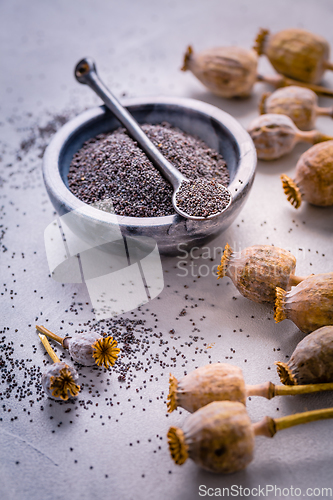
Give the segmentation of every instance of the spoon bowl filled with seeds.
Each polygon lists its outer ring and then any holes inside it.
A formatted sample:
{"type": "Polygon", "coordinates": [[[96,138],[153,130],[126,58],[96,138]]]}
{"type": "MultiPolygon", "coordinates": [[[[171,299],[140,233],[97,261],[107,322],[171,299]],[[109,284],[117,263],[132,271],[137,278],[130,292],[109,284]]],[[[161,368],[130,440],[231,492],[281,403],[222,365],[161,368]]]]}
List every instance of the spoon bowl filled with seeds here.
{"type": "Polygon", "coordinates": [[[107,237],[111,233],[132,239],[139,237],[150,238],[156,242],[160,253],[175,255],[182,249],[205,244],[215,238],[231,224],[242,208],[253,182],[256,164],[256,152],[250,136],[234,118],[216,107],[192,99],[156,98],[128,99],[123,104],[139,124],[145,134],[166,159],[174,166],[198,194],[197,198],[198,206],[194,207],[187,190],[187,182],[181,182],[176,192],[138,145],[120,125],[119,121],[105,106],[89,109],[64,125],[51,141],[44,155],[43,169],[45,185],[52,202],[60,216],[71,213],[72,231],[95,247],[102,242],[115,241],[117,236],[107,237]],[[221,189],[224,207],[216,206],[216,196],[221,189]],[[176,214],[172,200],[178,196],[179,210],[176,214]],[[190,216],[186,218],[180,215],[181,209],[190,216]],[[207,213],[207,204],[214,208],[211,213],[207,213]],[[197,217],[191,219],[191,210],[195,210],[197,217]],[[205,196],[202,196],[202,184],[205,184],[205,196]],[[214,211],[222,212],[216,217],[214,211]]]}

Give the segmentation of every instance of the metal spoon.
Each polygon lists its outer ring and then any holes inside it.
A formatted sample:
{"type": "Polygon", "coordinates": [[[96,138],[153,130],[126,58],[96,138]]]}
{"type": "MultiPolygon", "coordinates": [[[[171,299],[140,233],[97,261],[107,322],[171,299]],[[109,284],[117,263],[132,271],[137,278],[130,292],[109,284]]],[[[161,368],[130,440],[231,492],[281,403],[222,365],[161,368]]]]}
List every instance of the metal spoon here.
{"type": "MultiPolygon", "coordinates": [[[[172,201],[175,211],[183,217],[194,220],[205,220],[215,218],[225,211],[229,206],[231,202],[231,192],[221,184],[214,183],[216,193],[224,207],[215,213],[209,214],[209,206],[207,206],[207,216],[203,216],[191,215],[183,211],[177,204],[177,194],[179,199],[179,194],[183,193],[185,188],[195,188],[198,184],[207,183],[207,194],[212,188],[212,181],[207,181],[203,179],[193,181],[188,179],[164,157],[146,135],[133,117],[120,103],[100,79],[97,73],[94,61],[90,58],[84,58],[76,65],[75,72],[75,76],[78,82],[89,85],[92,90],[101,98],[106,105],[127,130],[129,134],[138,144],[147,156],[174,188],[172,201]]],[[[201,192],[199,201],[208,203],[207,196],[203,197],[201,192]]],[[[199,200],[194,200],[194,204],[199,200]]]]}

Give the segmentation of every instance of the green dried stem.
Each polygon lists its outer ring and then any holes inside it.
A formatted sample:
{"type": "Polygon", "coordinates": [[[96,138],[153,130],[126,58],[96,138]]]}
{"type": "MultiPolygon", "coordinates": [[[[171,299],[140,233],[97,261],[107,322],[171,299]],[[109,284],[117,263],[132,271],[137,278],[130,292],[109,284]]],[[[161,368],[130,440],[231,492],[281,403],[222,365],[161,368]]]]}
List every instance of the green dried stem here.
{"type": "Polygon", "coordinates": [[[185,437],[183,431],[179,428],[174,427],[170,427],[167,435],[170,453],[174,461],[178,465],[182,465],[187,460],[188,456],[188,446],[185,441],[185,437]]]}
{"type": "Polygon", "coordinates": [[[266,114],[266,101],[268,97],[272,94],[271,92],[267,92],[262,94],[259,104],[259,113],[262,114],[266,114]]]}

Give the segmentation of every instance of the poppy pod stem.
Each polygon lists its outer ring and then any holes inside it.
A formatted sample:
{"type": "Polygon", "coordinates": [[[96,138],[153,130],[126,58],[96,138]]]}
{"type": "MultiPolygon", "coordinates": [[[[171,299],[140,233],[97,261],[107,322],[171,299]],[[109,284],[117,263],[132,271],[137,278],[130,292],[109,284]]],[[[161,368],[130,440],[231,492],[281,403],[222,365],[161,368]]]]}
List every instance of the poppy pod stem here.
{"type": "Polygon", "coordinates": [[[277,432],[294,426],[308,423],[314,421],[333,418],[333,408],[328,408],[326,409],[314,410],[295,414],[282,417],[275,419],[268,417],[264,417],[264,419],[257,423],[253,424],[253,430],[255,435],[262,435],[266,437],[273,437],[277,432]]]}
{"type": "Polygon", "coordinates": [[[296,183],[288,176],[284,174],[283,173],[280,177],[281,179],[284,192],[287,197],[288,201],[297,209],[301,206],[302,200],[302,198],[300,190],[296,183]]]}
{"type": "Polygon", "coordinates": [[[266,112],[266,101],[269,96],[273,94],[271,92],[267,92],[262,94],[259,104],[259,113],[261,114],[265,114],[266,112]]]}
{"type": "Polygon", "coordinates": [[[333,70],[333,63],[328,61],[326,61],[322,64],[324,64],[325,68],[329,70],[333,70]]]}
{"type": "Polygon", "coordinates": [[[234,253],[232,249],[228,243],[226,243],[223,254],[221,258],[221,261],[219,266],[218,264],[217,271],[218,279],[225,277],[227,272],[229,262],[232,255],[234,253]]]}
{"type": "Polygon", "coordinates": [[[316,114],[319,116],[328,116],[332,118],[333,118],[333,106],[331,107],[320,107],[316,106],[316,114]]]}
{"type": "Polygon", "coordinates": [[[294,85],[308,88],[315,92],[316,94],[328,97],[333,97],[333,90],[329,89],[325,87],[313,84],[303,82],[291,79],[283,76],[279,74],[275,75],[263,75],[257,74],[257,81],[267,83],[275,88],[279,88],[289,86],[294,86],[294,85]]]}
{"type": "Polygon", "coordinates": [[[275,287],[278,285],[288,288],[295,286],[306,278],[293,275],[296,264],[296,259],[289,253],[282,249],[270,246],[260,245],[249,247],[240,252],[235,252],[227,242],[220,263],[217,268],[217,280],[226,276],[230,277],[235,285],[243,295],[256,301],[263,302],[274,302],[275,298],[275,287]],[[283,280],[280,278],[281,274],[284,274],[283,280]]]}
{"type": "Polygon", "coordinates": [[[37,331],[43,334],[61,344],[64,348],[68,348],[67,342],[66,341],[67,337],[63,338],[52,332],[43,326],[36,325],[36,327],[37,331]]]}
{"type": "Polygon", "coordinates": [[[254,43],[253,50],[257,51],[258,56],[263,55],[265,51],[264,49],[265,43],[270,33],[269,30],[261,28],[259,31],[255,40],[255,45],[254,43]]]}
{"type": "Polygon", "coordinates": [[[289,286],[296,286],[305,279],[306,279],[306,276],[301,277],[301,276],[290,275],[289,282],[289,286]]]}
{"type": "MultiPolygon", "coordinates": [[[[255,396],[262,397],[270,400],[276,396],[298,395],[303,394],[314,393],[333,390],[333,382],[311,383],[299,385],[295,379],[287,366],[278,368],[282,383],[287,385],[276,385],[269,381],[261,384],[251,385],[245,385],[241,370],[235,366],[218,363],[199,368],[184,377],[179,382],[171,373],[169,381],[169,393],[167,397],[167,406],[169,414],[180,407],[192,413],[214,401],[236,401],[245,405],[247,397],[255,396]],[[285,376],[280,375],[283,369],[285,376]]],[[[278,365],[284,365],[283,363],[277,362],[278,365]]]]}
{"type": "Polygon", "coordinates": [[[260,421],[253,424],[252,427],[255,436],[261,435],[267,437],[272,437],[276,434],[276,430],[275,421],[273,418],[266,416],[260,421]]]}
{"type": "Polygon", "coordinates": [[[51,358],[54,363],[58,363],[61,361],[53,350],[48,340],[45,335],[39,334],[39,337],[45,349],[51,358]]]}

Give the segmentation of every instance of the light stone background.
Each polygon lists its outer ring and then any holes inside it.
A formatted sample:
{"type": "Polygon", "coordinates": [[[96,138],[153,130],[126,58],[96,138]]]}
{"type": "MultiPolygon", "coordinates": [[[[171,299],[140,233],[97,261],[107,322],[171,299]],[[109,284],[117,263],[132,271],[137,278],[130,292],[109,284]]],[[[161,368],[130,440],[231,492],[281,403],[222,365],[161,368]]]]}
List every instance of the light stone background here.
{"type": "MultiPolygon", "coordinates": [[[[182,277],[175,258],[163,258],[166,286],[159,300],[152,301],[145,317],[149,328],[158,317],[158,328],[167,344],[150,344],[150,352],[168,362],[175,352],[173,346],[186,355],[186,364],[178,355],[176,366],[163,370],[155,363],[149,373],[154,375],[154,382],[136,392],[146,374],[138,371],[136,380],[127,391],[115,377],[111,376],[110,395],[118,393],[112,408],[104,404],[104,397],[99,398],[99,407],[87,412],[79,408],[71,426],[65,408],[54,404],[50,411],[46,399],[29,408],[28,398],[20,404],[13,398],[0,402],[0,498],[4,500],[109,499],[129,500],[154,499],[191,500],[199,497],[199,485],[216,488],[236,485],[250,488],[270,484],[281,488],[300,487],[303,494],[307,488],[333,487],[332,422],[319,422],[281,432],[272,439],[256,438],[255,459],[245,471],[229,476],[212,475],[200,469],[190,460],[181,468],[172,463],[167,447],[166,434],[170,425],[181,425],[188,412],[177,412],[167,417],[164,403],[168,389],[168,374],[171,370],[178,378],[195,367],[219,360],[240,365],[247,383],[254,384],[268,380],[279,383],[273,362],[290,354],[303,335],[289,320],[275,325],[271,308],[253,303],[242,297],[227,279],[217,282],[213,274],[196,279],[199,265],[215,266],[220,256],[213,251],[228,242],[237,249],[262,242],[290,249],[298,259],[297,270],[299,275],[332,270],[332,208],[322,209],[304,204],[298,212],[287,203],[278,176],[284,172],[291,176],[304,146],[298,146],[287,158],[271,163],[259,162],[253,189],[241,214],[229,229],[209,246],[202,258],[187,261],[196,265],[194,276],[182,277]],[[204,339],[188,346],[193,327],[190,318],[197,324],[204,339]],[[186,316],[175,319],[186,304],[189,308],[186,316]],[[2,411],[2,403],[11,408],[11,413],[2,411]],[[205,351],[202,343],[213,344],[211,349],[205,351]],[[168,332],[172,327],[177,331],[173,339],[168,332]],[[183,299],[186,292],[194,302],[183,299]],[[100,414],[107,424],[101,426],[100,414]],[[196,354],[195,347],[204,349],[196,354]],[[47,410],[39,411],[42,403],[47,410]]],[[[8,290],[1,295],[1,325],[8,340],[13,339],[17,358],[31,358],[33,363],[42,365],[44,354],[34,330],[35,317],[49,318],[48,325],[56,330],[64,319],[66,332],[74,332],[78,323],[93,317],[87,308],[79,319],[68,310],[74,292],[76,301],[87,302],[85,285],[62,285],[50,279],[43,242],[43,231],[55,217],[41,178],[41,159],[31,158],[32,165],[37,165],[25,186],[15,190],[15,183],[20,184],[20,173],[9,177],[6,164],[13,163],[12,171],[19,169],[14,151],[23,136],[16,129],[28,125],[27,111],[33,113],[32,120],[47,122],[50,113],[61,113],[68,109],[79,110],[99,103],[90,90],[77,84],[73,77],[74,64],[85,55],[95,57],[100,74],[118,97],[160,95],[189,97],[211,103],[230,113],[245,126],[257,115],[257,103],[266,86],[257,83],[251,98],[246,100],[226,100],[212,96],[190,73],[179,72],[183,53],[190,42],[198,51],[212,46],[237,44],[250,48],[259,27],[268,27],[272,32],[289,27],[301,27],[322,35],[333,45],[332,19],[333,4],[330,0],[246,1],[207,0],[71,1],[1,1],[0,12],[1,68],[1,142],[7,144],[0,168],[5,180],[1,191],[2,221],[5,232],[3,243],[9,250],[0,254],[1,288],[5,282],[8,290]]],[[[247,405],[252,422],[266,415],[277,416],[333,405],[332,395],[277,398],[270,401],[253,398],[247,405]]],[[[329,118],[320,118],[317,123],[320,130],[333,134],[333,126],[329,118]]],[[[274,72],[263,57],[260,62],[261,72],[274,72]]],[[[326,83],[333,88],[333,77],[327,73],[326,83]]],[[[332,105],[331,99],[320,99],[321,105],[332,105]]]]}

